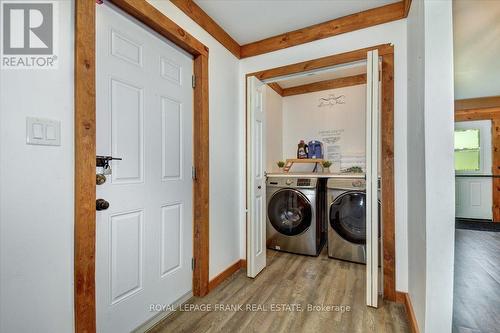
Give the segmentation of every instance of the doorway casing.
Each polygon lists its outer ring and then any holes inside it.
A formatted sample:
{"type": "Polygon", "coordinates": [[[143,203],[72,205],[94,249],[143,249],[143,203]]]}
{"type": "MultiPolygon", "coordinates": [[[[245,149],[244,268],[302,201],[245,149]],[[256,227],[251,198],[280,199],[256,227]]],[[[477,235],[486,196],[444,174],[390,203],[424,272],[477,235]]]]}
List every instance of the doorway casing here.
{"type": "MultiPolygon", "coordinates": [[[[95,230],[96,215],[95,211],[96,189],[95,173],[96,161],[96,132],[95,37],[96,31],[95,22],[95,10],[96,2],[92,0],[76,0],[75,5],[75,124],[75,187],[74,264],[74,282],[75,332],[96,332],[95,277],[95,230]]],[[[193,91],[193,125],[194,165],[196,169],[196,177],[193,181],[193,255],[195,263],[193,273],[193,295],[202,296],[208,294],[209,272],[209,139],[208,48],[172,21],[146,1],[124,0],[110,0],[114,5],[172,42],[192,55],[196,84],[193,91]]]]}
{"type": "MultiPolygon", "coordinates": [[[[320,58],[246,74],[246,78],[253,76],[260,80],[266,80],[313,70],[359,61],[367,59],[367,51],[378,50],[382,63],[381,83],[382,87],[381,114],[381,179],[383,235],[383,297],[388,300],[401,302],[403,294],[396,291],[395,271],[395,208],[394,201],[395,197],[394,184],[394,46],[389,43],[320,58]]],[[[246,154],[246,160],[248,157],[248,142],[245,142],[246,154]]],[[[248,163],[245,163],[245,173],[248,174],[248,163]]],[[[246,209],[248,209],[248,195],[246,195],[246,209]]],[[[249,124],[245,124],[246,131],[249,124]]],[[[246,116],[248,111],[246,108],[246,116]]]]}

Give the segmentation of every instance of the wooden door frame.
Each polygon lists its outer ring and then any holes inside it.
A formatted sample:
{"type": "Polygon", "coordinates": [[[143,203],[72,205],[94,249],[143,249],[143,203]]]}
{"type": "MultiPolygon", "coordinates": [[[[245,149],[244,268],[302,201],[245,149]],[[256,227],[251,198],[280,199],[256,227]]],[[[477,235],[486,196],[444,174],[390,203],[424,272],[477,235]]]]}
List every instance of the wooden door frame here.
{"type": "MultiPolygon", "coordinates": [[[[382,74],[381,78],[382,88],[381,131],[381,150],[382,154],[381,169],[382,180],[381,185],[382,199],[383,243],[383,280],[384,288],[383,295],[385,299],[392,301],[401,301],[400,292],[396,292],[395,279],[395,260],[396,256],[395,249],[395,207],[394,200],[395,196],[394,181],[394,46],[389,43],[375,46],[307,61],[246,74],[246,78],[254,76],[261,80],[265,80],[278,77],[352,62],[366,59],[368,51],[377,49],[382,60],[382,74]]],[[[248,173],[247,161],[248,153],[248,143],[245,134],[245,143],[246,155],[245,172],[248,173]]],[[[245,192],[246,200],[246,208],[248,208],[248,196],[245,192]]],[[[245,105],[246,117],[248,113],[247,105],[245,105]]],[[[246,122],[245,132],[249,126],[246,122]]]]}
{"type": "Polygon", "coordinates": [[[492,97],[487,97],[459,100],[455,100],[455,122],[485,120],[491,120],[491,124],[492,172],[492,204],[493,222],[500,223],[500,96],[490,96],[492,97]]]}
{"type": "MultiPolygon", "coordinates": [[[[75,4],[75,47],[74,70],[75,80],[74,85],[75,111],[74,118],[75,140],[75,170],[74,274],[75,332],[96,332],[95,275],[95,232],[96,212],[95,208],[96,192],[95,170],[96,164],[96,107],[95,44],[96,26],[95,15],[96,0],[77,0],[75,4]]],[[[208,294],[209,272],[209,139],[208,48],[168,18],[154,7],[145,1],[129,0],[108,0],[120,9],[194,56],[193,66],[196,83],[193,93],[193,148],[193,162],[196,168],[196,178],[193,182],[193,255],[195,262],[193,273],[193,295],[202,296],[208,294]]]]}

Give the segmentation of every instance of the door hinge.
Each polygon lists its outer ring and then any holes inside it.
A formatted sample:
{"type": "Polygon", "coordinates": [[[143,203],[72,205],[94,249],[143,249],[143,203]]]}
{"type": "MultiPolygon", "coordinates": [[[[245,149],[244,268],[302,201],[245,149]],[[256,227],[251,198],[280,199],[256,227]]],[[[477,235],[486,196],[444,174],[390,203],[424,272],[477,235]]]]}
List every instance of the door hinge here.
{"type": "Polygon", "coordinates": [[[191,264],[192,271],[194,271],[195,265],[195,259],[193,258],[192,257],[191,264]]]}
{"type": "Polygon", "coordinates": [[[196,167],[194,166],[192,166],[192,179],[195,180],[196,180],[196,167]]]}
{"type": "Polygon", "coordinates": [[[194,75],[192,75],[192,88],[195,88],[196,86],[196,76],[194,75]]]}

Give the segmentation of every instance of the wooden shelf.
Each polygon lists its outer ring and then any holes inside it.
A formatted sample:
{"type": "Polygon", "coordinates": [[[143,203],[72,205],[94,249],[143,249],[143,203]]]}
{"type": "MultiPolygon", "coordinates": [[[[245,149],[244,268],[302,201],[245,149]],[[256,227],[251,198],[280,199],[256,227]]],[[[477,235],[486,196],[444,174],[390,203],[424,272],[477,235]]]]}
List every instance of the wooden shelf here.
{"type": "Polygon", "coordinates": [[[319,163],[320,167],[323,169],[322,163],[325,161],[322,159],[287,159],[285,165],[283,169],[284,172],[288,172],[294,163],[319,163]]]}

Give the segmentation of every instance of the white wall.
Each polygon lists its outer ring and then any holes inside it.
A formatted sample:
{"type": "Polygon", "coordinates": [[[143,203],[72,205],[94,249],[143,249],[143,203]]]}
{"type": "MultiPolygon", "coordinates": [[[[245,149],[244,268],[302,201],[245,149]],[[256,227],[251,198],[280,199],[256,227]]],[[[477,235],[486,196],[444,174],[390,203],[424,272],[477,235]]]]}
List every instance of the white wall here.
{"type": "Polygon", "coordinates": [[[61,1],[59,5],[59,41],[59,68],[55,70],[0,70],[0,77],[0,296],[0,332],[73,332],[73,168],[74,143],[73,134],[73,39],[74,13],[71,1],[61,1]],[[55,147],[26,145],[26,116],[50,118],[61,121],[61,146],[55,147]]]}
{"type": "Polygon", "coordinates": [[[416,315],[419,327],[422,332],[450,332],[452,319],[453,288],[454,238],[454,172],[453,149],[454,115],[453,72],[453,46],[451,1],[418,0],[413,2],[408,20],[408,97],[408,151],[412,152],[408,159],[408,174],[413,175],[408,180],[409,266],[409,292],[416,315]]]}
{"type": "Polygon", "coordinates": [[[454,55],[455,73],[455,99],[500,95],[500,63],[499,59],[500,49],[500,26],[498,22],[500,15],[500,1],[482,0],[453,0],[454,55]]]}
{"type": "Polygon", "coordinates": [[[420,329],[424,330],[425,325],[426,263],[426,217],[425,186],[425,154],[424,103],[425,78],[424,73],[425,66],[424,53],[424,1],[413,1],[407,20],[408,36],[408,92],[407,147],[412,152],[408,156],[408,179],[408,290],[420,329]]]}
{"type": "Polygon", "coordinates": [[[266,132],[266,172],[278,172],[279,170],[277,165],[277,161],[283,160],[283,106],[282,104],[283,98],[271,88],[266,85],[265,88],[265,108],[264,108],[266,116],[265,122],[266,132]]]}
{"type": "MultiPolygon", "coordinates": [[[[0,332],[73,332],[73,200],[74,166],[73,133],[73,100],[74,16],[73,1],[60,1],[59,17],[54,18],[60,20],[59,39],[60,54],[58,70],[36,71],[0,71],[0,134],[0,309],[0,332]],[[25,144],[26,116],[46,117],[60,120],[62,124],[62,145],[58,147],[29,146],[25,144]]],[[[169,1],[151,1],[161,11],[210,48],[209,65],[210,139],[210,279],[215,276],[239,259],[239,235],[244,232],[239,222],[240,214],[238,202],[234,195],[240,191],[238,162],[233,158],[241,155],[238,139],[240,134],[238,108],[238,60],[206,32],[198,26],[169,1]]]]}
{"type": "Polygon", "coordinates": [[[346,157],[353,156],[365,156],[365,126],[366,104],[366,84],[360,85],[291,96],[283,97],[283,147],[284,159],[296,157],[297,144],[302,138],[306,143],[312,140],[323,140],[319,132],[334,130],[341,131],[340,140],[335,144],[339,146],[341,155],[346,157]],[[333,106],[327,106],[319,107],[319,99],[327,97],[331,94],[338,96],[345,95],[345,104],[337,104],[333,106]]]}
{"type": "Polygon", "coordinates": [[[426,0],[424,5],[425,13],[425,137],[426,207],[427,268],[426,303],[426,315],[425,332],[450,332],[452,320],[454,251],[455,218],[454,137],[454,104],[453,59],[452,1],[444,1],[426,0]]]}
{"type": "Polygon", "coordinates": [[[240,98],[239,108],[240,176],[240,223],[242,232],[240,236],[240,257],[245,258],[245,233],[243,232],[245,224],[245,128],[245,74],[261,70],[299,62],[385,43],[393,43],[395,47],[395,116],[395,186],[397,195],[395,204],[396,226],[396,289],[406,292],[408,279],[407,270],[407,224],[406,195],[407,181],[406,108],[407,84],[406,39],[406,20],[401,20],[356,31],[258,56],[240,60],[239,94],[240,98]]]}

